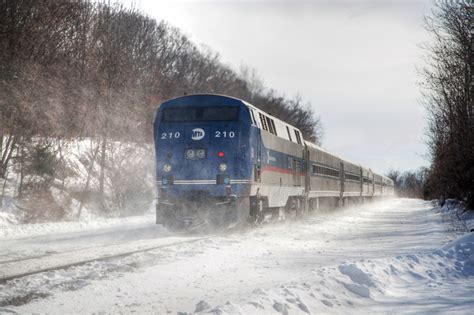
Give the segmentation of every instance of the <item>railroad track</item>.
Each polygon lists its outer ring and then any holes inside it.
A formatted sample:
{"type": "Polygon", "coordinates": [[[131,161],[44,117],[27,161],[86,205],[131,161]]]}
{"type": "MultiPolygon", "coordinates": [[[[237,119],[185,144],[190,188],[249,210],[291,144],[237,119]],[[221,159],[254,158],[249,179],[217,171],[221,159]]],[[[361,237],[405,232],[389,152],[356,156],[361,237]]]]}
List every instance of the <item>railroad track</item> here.
{"type": "Polygon", "coordinates": [[[67,268],[84,264],[95,261],[101,261],[122,258],[137,253],[144,252],[186,243],[192,243],[207,239],[214,237],[214,235],[203,237],[169,237],[161,239],[143,240],[136,241],[120,244],[93,246],[74,250],[70,250],[57,253],[50,253],[0,262],[0,283],[4,283],[10,280],[49,271],[67,268]]]}

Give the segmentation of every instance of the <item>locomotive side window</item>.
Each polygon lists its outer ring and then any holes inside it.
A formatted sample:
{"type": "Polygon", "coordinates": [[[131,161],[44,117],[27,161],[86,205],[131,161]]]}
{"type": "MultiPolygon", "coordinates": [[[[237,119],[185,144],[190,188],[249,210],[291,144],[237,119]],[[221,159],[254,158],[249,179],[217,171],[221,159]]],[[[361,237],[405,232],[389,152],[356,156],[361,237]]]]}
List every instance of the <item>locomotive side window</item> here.
{"type": "Polygon", "coordinates": [[[293,142],[291,141],[293,141],[291,135],[290,131],[288,127],[289,126],[286,126],[287,134],[288,132],[289,141],[293,142]]]}
{"type": "Polygon", "coordinates": [[[274,132],[273,127],[271,123],[271,119],[267,116],[265,116],[268,128],[270,133],[274,134],[274,132]]]}
{"type": "Polygon", "coordinates": [[[265,116],[268,128],[270,132],[271,133],[275,135],[277,135],[275,125],[273,119],[272,119],[267,116],[265,116]]]}
{"type": "Polygon", "coordinates": [[[191,107],[169,108],[164,109],[162,119],[163,122],[194,122],[217,121],[234,121],[238,120],[238,107],[223,106],[221,107],[191,107]]]}
{"type": "Polygon", "coordinates": [[[301,145],[302,143],[300,135],[298,130],[294,130],[294,131],[296,138],[296,139],[298,143],[299,144],[301,145]]]}
{"type": "Polygon", "coordinates": [[[257,126],[257,123],[252,109],[249,108],[250,116],[251,116],[251,120],[253,125],[257,126]]]}
{"type": "Polygon", "coordinates": [[[277,135],[278,135],[277,132],[274,121],[273,119],[270,119],[271,124],[274,131],[274,134],[277,135]]]}
{"type": "Polygon", "coordinates": [[[268,131],[267,125],[266,122],[264,115],[263,116],[260,112],[259,115],[261,121],[262,127],[262,128],[267,131],[268,131]]]}

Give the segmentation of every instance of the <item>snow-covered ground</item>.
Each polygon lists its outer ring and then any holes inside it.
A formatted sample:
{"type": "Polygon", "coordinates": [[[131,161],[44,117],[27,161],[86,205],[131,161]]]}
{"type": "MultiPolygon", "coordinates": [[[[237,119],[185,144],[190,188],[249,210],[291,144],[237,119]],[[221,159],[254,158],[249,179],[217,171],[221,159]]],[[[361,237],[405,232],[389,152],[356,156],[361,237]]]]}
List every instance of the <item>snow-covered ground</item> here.
{"type": "Polygon", "coordinates": [[[155,217],[153,213],[147,211],[147,214],[142,216],[135,216],[120,218],[108,218],[98,217],[87,219],[79,219],[72,221],[50,222],[31,224],[19,224],[15,222],[12,224],[5,224],[4,226],[0,226],[0,240],[12,239],[10,240],[25,238],[34,238],[40,236],[45,236],[52,235],[53,238],[60,234],[67,234],[79,232],[87,232],[89,231],[113,229],[118,230],[131,228],[132,229],[142,225],[153,226],[153,224],[155,217]]]}
{"type": "Polygon", "coordinates": [[[152,312],[160,314],[183,312],[201,312],[254,314],[357,313],[432,313],[436,312],[472,313],[474,306],[474,237],[449,209],[433,209],[431,203],[419,200],[395,199],[331,212],[312,214],[301,220],[270,224],[260,228],[201,236],[172,235],[161,227],[153,225],[151,216],[132,222],[104,227],[96,226],[69,233],[62,231],[28,239],[25,233],[19,233],[21,240],[10,235],[0,243],[1,260],[18,259],[94,248],[121,245],[132,249],[144,242],[167,245],[155,249],[108,261],[94,261],[78,266],[28,276],[0,284],[0,311],[25,313],[38,312],[58,314],[69,313],[152,312]]]}

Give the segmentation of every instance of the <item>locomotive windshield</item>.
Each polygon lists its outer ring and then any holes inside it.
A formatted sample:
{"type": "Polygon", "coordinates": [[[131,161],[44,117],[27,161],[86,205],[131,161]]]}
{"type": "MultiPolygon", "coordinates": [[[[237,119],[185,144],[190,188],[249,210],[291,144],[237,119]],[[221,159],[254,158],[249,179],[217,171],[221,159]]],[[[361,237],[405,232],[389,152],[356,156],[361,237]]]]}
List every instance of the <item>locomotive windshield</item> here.
{"type": "Polygon", "coordinates": [[[238,114],[239,108],[237,107],[225,106],[223,107],[191,107],[169,108],[164,109],[162,119],[163,122],[196,122],[219,121],[234,121],[238,120],[238,114]]]}

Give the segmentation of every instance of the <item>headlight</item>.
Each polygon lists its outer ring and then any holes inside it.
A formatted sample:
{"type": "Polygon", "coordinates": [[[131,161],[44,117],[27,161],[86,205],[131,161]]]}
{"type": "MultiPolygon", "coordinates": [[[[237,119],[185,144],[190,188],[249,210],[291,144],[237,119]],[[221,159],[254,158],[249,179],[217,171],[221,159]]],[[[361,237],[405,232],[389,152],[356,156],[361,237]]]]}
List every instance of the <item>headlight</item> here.
{"type": "Polygon", "coordinates": [[[171,165],[167,164],[166,163],[163,167],[164,172],[168,173],[168,171],[169,173],[172,169],[171,165]]]}
{"type": "Polygon", "coordinates": [[[196,152],[196,156],[198,159],[202,159],[206,157],[205,156],[206,154],[204,149],[198,149],[196,152]]]}
{"type": "Polygon", "coordinates": [[[186,150],[186,158],[189,159],[194,159],[195,155],[195,151],[193,149],[190,149],[186,150]]]}
{"type": "Polygon", "coordinates": [[[224,172],[227,170],[227,166],[226,163],[222,163],[220,164],[219,165],[219,171],[224,172]]]}

